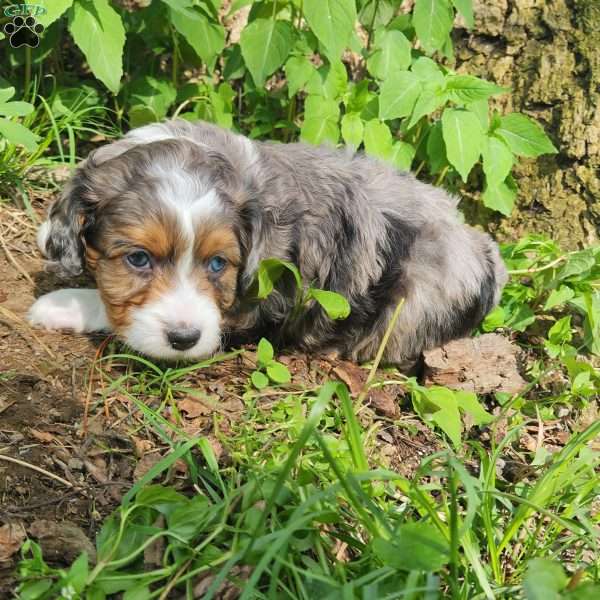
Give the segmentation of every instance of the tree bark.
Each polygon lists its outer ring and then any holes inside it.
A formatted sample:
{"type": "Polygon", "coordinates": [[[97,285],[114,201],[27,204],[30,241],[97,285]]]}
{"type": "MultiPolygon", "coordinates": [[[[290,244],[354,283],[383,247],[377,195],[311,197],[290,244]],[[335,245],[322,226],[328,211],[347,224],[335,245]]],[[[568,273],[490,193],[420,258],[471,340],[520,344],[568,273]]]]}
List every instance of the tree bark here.
{"type": "MultiPolygon", "coordinates": [[[[494,227],[499,239],[513,239],[532,231],[546,234],[570,249],[597,243],[600,235],[600,0],[474,0],[475,26],[472,31],[458,28],[455,39],[456,71],[478,75],[510,88],[511,92],[495,100],[495,107],[502,113],[520,111],[540,121],[558,149],[560,154],[532,159],[521,159],[515,169],[519,190],[516,209],[508,219],[493,215],[494,227]]],[[[464,207],[472,220],[486,221],[492,216],[478,203],[464,207]]]]}

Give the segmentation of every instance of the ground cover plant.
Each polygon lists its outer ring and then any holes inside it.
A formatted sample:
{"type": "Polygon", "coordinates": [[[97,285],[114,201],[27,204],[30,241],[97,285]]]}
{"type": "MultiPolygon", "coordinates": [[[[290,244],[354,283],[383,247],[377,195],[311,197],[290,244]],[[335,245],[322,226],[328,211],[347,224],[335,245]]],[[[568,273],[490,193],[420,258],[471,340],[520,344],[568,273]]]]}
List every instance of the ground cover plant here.
{"type": "MultiPolygon", "coordinates": [[[[9,38],[0,39],[4,58],[0,66],[0,320],[0,467],[22,469],[2,473],[0,565],[7,564],[5,594],[23,598],[515,598],[599,598],[598,548],[600,508],[599,460],[600,246],[569,250],[535,234],[504,243],[501,251],[512,276],[500,304],[474,334],[499,333],[517,345],[524,384],[514,391],[456,389],[405,376],[378,362],[360,367],[332,357],[277,353],[270,339],[193,365],[162,365],[131,354],[112,340],[82,340],[29,330],[22,320],[30,297],[56,284],[34,256],[34,225],[74,164],[91,149],[133,127],[169,116],[209,120],[259,138],[347,145],[414,172],[423,180],[465,193],[501,216],[513,212],[519,186],[511,174],[516,161],[558,151],[540,125],[527,115],[496,110],[495,99],[511,91],[453,68],[452,28],[457,19],[474,27],[470,0],[361,1],[345,0],[273,2],[57,0],[39,3],[34,16],[45,29],[37,47],[11,47],[9,38]],[[48,534],[49,522],[41,520],[55,503],[61,520],[78,520],[81,536],[48,534]],[[37,465],[36,478],[49,482],[37,494],[24,474],[37,465]],[[67,395],[76,401],[70,412],[65,409],[67,395]]],[[[257,297],[266,297],[283,273],[291,271],[298,286],[298,311],[317,301],[332,319],[348,316],[345,299],[301,281],[294,265],[265,260],[257,278],[257,297]]]]}

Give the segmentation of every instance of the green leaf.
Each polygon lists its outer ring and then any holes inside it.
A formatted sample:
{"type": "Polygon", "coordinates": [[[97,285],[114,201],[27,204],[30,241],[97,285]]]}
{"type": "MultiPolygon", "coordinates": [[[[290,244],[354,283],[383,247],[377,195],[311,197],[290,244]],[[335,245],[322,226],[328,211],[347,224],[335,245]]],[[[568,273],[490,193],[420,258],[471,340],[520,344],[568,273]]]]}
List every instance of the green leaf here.
{"type": "Polygon", "coordinates": [[[482,100],[486,100],[491,96],[499,94],[509,90],[492,83],[470,75],[448,75],[446,78],[446,91],[450,100],[458,103],[462,103],[466,104],[482,100]]]}
{"type": "Polygon", "coordinates": [[[395,30],[389,30],[381,29],[376,32],[374,51],[367,61],[367,68],[370,74],[377,79],[384,80],[393,73],[406,70],[411,65],[411,47],[410,43],[402,32],[395,30]]]}
{"type": "Polygon", "coordinates": [[[132,82],[129,88],[129,102],[132,107],[129,111],[130,123],[132,127],[137,127],[150,122],[155,122],[164,118],[167,114],[168,110],[175,100],[177,95],[177,92],[172,82],[165,80],[159,80],[149,76],[144,76],[132,82]]]}
{"type": "Polygon", "coordinates": [[[444,537],[435,526],[421,522],[414,522],[401,525],[395,530],[391,540],[386,540],[382,538],[375,538],[372,543],[374,552],[384,565],[403,571],[438,571],[448,562],[449,558],[448,544],[444,537]]]}
{"type": "Polygon", "coordinates": [[[471,112],[460,109],[446,109],[442,116],[442,130],[448,161],[454,166],[461,176],[462,180],[466,182],[470,172],[480,156],[483,137],[483,132],[478,118],[471,112]]]}
{"type": "Polygon", "coordinates": [[[270,379],[276,383],[289,383],[291,380],[291,376],[289,370],[284,364],[274,361],[266,367],[267,373],[270,379]]]}
{"type": "Polygon", "coordinates": [[[184,6],[180,0],[162,0],[169,8],[171,21],[176,30],[181,34],[205,64],[212,70],[217,57],[222,51],[225,45],[225,31],[221,25],[210,21],[204,13],[191,7],[184,6]]]}
{"type": "Polygon", "coordinates": [[[337,145],[339,138],[339,129],[338,124],[340,113],[339,103],[335,100],[327,99],[321,96],[308,96],[305,103],[304,121],[301,130],[301,140],[317,145],[327,141],[337,145]]]}
{"type": "Polygon", "coordinates": [[[445,76],[438,64],[429,57],[421,56],[412,63],[411,71],[420,81],[430,89],[441,88],[445,86],[445,76]]]}
{"type": "Polygon", "coordinates": [[[157,485],[149,485],[141,489],[136,496],[135,501],[136,505],[149,507],[165,515],[169,515],[177,506],[188,502],[188,498],[171,487],[155,484],[157,485]]]}
{"type": "Polygon", "coordinates": [[[37,22],[47,28],[52,23],[59,19],[65,12],[69,8],[73,5],[73,0],[36,0],[35,4],[45,8],[46,12],[35,17],[37,22]]]}
{"type": "Polygon", "coordinates": [[[530,325],[535,322],[535,314],[531,308],[525,304],[518,306],[516,311],[509,315],[506,321],[506,326],[518,331],[524,331],[530,325]]]}
{"type": "Polygon", "coordinates": [[[473,11],[472,0],[452,0],[452,3],[456,9],[463,17],[468,28],[471,29],[474,27],[474,18],[473,11]]]}
{"type": "Polygon", "coordinates": [[[398,169],[402,171],[409,171],[416,153],[415,148],[410,144],[403,141],[396,141],[393,145],[389,162],[395,166],[398,169]]]}
{"type": "Polygon", "coordinates": [[[80,593],[84,590],[89,572],[88,556],[85,550],[73,563],[69,569],[67,575],[68,582],[76,592],[80,593]]]}
{"type": "Polygon", "coordinates": [[[446,388],[435,386],[428,388],[426,394],[427,400],[438,407],[438,410],[430,413],[429,417],[449,438],[454,446],[457,448],[461,445],[461,436],[462,426],[459,412],[457,399],[452,391],[446,388]]]}
{"type": "Polygon", "coordinates": [[[306,56],[302,55],[297,56],[291,56],[287,61],[284,67],[288,88],[288,95],[290,98],[303,89],[316,71],[315,67],[306,56]]]}
{"type": "Polygon", "coordinates": [[[246,26],[241,35],[240,44],[243,57],[257,87],[263,86],[266,78],[282,65],[288,56],[294,41],[293,30],[290,23],[286,21],[269,19],[257,19],[246,26]]]}
{"type": "Polygon", "coordinates": [[[405,117],[411,114],[421,91],[421,84],[416,75],[407,71],[395,73],[390,77],[383,81],[380,88],[379,105],[379,116],[381,120],[386,120],[405,117]]]}
{"type": "Polygon", "coordinates": [[[416,0],[413,11],[413,17],[412,21],[417,35],[422,45],[427,52],[431,53],[442,48],[452,29],[453,17],[453,13],[450,7],[448,0],[416,0]]]}
{"type": "Polygon", "coordinates": [[[363,140],[364,126],[362,119],[360,117],[359,113],[347,113],[342,117],[341,124],[341,132],[344,142],[351,147],[355,149],[359,147],[363,140]]]}
{"type": "Polygon", "coordinates": [[[499,126],[494,133],[502,138],[507,144],[514,154],[529,157],[536,157],[543,154],[554,154],[558,152],[540,125],[540,124],[525,115],[517,113],[511,113],[500,118],[500,122],[499,126]]]}
{"type": "Polygon", "coordinates": [[[384,160],[389,160],[392,153],[392,135],[388,126],[377,119],[369,120],[365,125],[364,136],[365,151],[369,155],[384,160]]]}
{"type": "Polygon", "coordinates": [[[118,92],[123,71],[122,57],[125,40],[125,30],[119,14],[111,7],[107,0],[76,0],[70,13],[69,24],[69,30],[78,47],[82,50],[93,73],[114,95],[118,92]]]}
{"type": "Polygon", "coordinates": [[[15,92],[15,88],[13,87],[8,87],[0,89],[0,105],[6,102],[12,97],[14,96],[15,92]]]}
{"type": "Polygon", "coordinates": [[[482,195],[482,199],[485,206],[501,213],[506,216],[510,215],[514,206],[516,195],[516,191],[504,182],[496,185],[487,185],[482,195]]]}
{"type": "Polygon", "coordinates": [[[34,109],[33,105],[29,103],[21,101],[14,101],[10,102],[0,103],[0,115],[8,117],[20,116],[24,116],[31,113],[34,109]]]}
{"type": "Polygon", "coordinates": [[[254,386],[259,390],[263,389],[269,385],[269,380],[267,376],[263,373],[259,371],[254,371],[251,375],[251,380],[254,386]]]}
{"type": "Polygon", "coordinates": [[[426,88],[422,90],[415,104],[412,115],[407,127],[409,129],[415,126],[422,117],[431,114],[440,107],[447,101],[447,97],[445,93],[441,88],[433,89],[426,88]]]}
{"type": "Polygon", "coordinates": [[[474,425],[481,426],[489,423],[494,420],[494,416],[485,410],[474,393],[458,390],[454,391],[454,393],[459,408],[470,416],[474,425]]]}
{"type": "Polygon", "coordinates": [[[189,501],[176,507],[167,517],[168,530],[173,534],[187,541],[191,540],[201,531],[210,515],[208,510],[209,501],[204,495],[196,495],[189,501]]]}
{"type": "Polygon", "coordinates": [[[449,164],[446,155],[446,149],[443,137],[441,121],[437,121],[430,129],[427,139],[426,149],[430,171],[433,174],[439,173],[443,168],[449,164]]]}
{"type": "Polygon", "coordinates": [[[552,326],[548,332],[548,337],[549,341],[555,344],[560,344],[572,340],[571,321],[571,315],[569,315],[560,319],[552,326]]]}
{"type": "Polygon", "coordinates": [[[311,288],[308,295],[316,300],[321,307],[323,308],[330,319],[337,320],[344,319],[348,317],[350,313],[350,306],[346,298],[340,294],[335,292],[324,290],[311,288]]]}
{"type": "Polygon", "coordinates": [[[595,264],[595,259],[594,250],[590,248],[570,255],[567,261],[558,272],[556,275],[557,279],[563,280],[588,272],[595,264]]]}
{"type": "Polygon", "coordinates": [[[260,365],[265,366],[273,360],[274,356],[274,350],[272,345],[266,338],[261,338],[258,344],[257,349],[257,360],[260,365]]]}
{"type": "Polygon", "coordinates": [[[561,565],[557,562],[543,558],[536,558],[529,561],[523,582],[523,587],[526,600],[559,600],[561,596],[560,592],[567,586],[568,579],[561,565]]]}
{"type": "Polygon", "coordinates": [[[258,267],[256,277],[258,285],[257,299],[265,299],[274,290],[274,285],[282,275],[286,269],[292,273],[298,287],[302,287],[302,280],[298,269],[291,263],[275,258],[269,258],[261,261],[258,267]]]}
{"type": "Polygon", "coordinates": [[[486,316],[482,324],[483,331],[488,332],[494,331],[499,328],[503,326],[505,322],[505,312],[502,306],[497,306],[486,316]]]}
{"type": "Polygon", "coordinates": [[[552,290],[545,303],[543,309],[546,311],[558,306],[565,304],[569,300],[575,296],[573,289],[566,285],[561,285],[559,288],[552,290]]]}
{"type": "Polygon", "coordinates": [[[357,18],[355,0],[304,0],[303,6],[304,10],[304,15],[309,26],[316,36],[321,44],[327,57],[332,61],[338,60],[349,42],[357,18]]]}
{"type": "Polygon", "coordinates": [[[481,151],[483,162],[483,168],[488,184],[494,186],[504,182],[513,167],[514,157],[507,145],[500,139],[494,136],[485,135],[483,139],[481,151]]]}
{"type": "Polygon", "coordinates": [[[39,136],[20,124],[0,117],[0,137],[6,138],[10,143],[24,146],[28,151],[32,152],[37,149],[37,141],[39,140],[39,136]]]}

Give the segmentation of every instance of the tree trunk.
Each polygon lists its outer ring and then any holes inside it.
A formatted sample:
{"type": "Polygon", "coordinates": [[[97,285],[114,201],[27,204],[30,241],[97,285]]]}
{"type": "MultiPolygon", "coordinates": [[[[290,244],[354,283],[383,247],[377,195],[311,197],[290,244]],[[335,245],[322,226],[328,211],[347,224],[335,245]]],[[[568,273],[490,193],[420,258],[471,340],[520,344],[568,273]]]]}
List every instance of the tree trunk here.
{"type": "MultiPolygon", "coordinates": [[[[475,26],[472,32],[458,29],[455,41],[456,71],[478,75],[510,88],[512,92],[496,99],[496,108],[502,113],[518,111],[539,119],[559,150],[559,154],[532,159],[521,159],[514,172],[520,189],[515,210],[511,218],[494,220],[499,238],[512,239],[531,231],[546,234],[570,249],[597,243],[600,235],[600,0],[474,0],[475,26]]],[[[479,203],[476,218],[484,218],[484,210],[479,203]]]]}

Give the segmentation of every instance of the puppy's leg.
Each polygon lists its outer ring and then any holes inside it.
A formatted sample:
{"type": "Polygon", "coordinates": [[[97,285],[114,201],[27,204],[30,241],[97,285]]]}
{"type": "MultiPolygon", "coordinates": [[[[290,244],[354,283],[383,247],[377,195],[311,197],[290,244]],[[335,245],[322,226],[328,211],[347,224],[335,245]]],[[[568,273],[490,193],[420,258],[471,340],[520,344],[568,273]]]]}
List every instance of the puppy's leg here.
{"type": "Polygon", "coordinates": [[[59,330],[68,329],[79,333],[111,330],[104,306],[97,289],[62,289],[41,296],[33,305],[28,314],[28,320],[30,324],[52,330],[59,330]]]}

